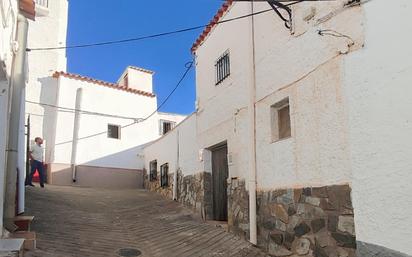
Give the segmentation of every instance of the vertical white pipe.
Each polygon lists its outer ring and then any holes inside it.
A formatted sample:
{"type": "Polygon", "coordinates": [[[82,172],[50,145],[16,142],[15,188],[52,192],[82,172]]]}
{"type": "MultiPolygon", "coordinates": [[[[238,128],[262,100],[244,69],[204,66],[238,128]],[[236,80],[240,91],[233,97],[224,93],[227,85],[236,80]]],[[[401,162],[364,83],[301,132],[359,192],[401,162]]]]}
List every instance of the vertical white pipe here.
{"type": "Polygon", "coordinates": [[[173,194],[173,200],[177,201],[178,183],[178,173],[180,169],[180,137],[179,130],[176,130],[177,134],[177,157],[176,166],[176,170],[174,174],[173,194]]]}
{"type": "Polygon", "coordinates": [[[76,183],[77,179],[76,168],[77,150],[79,133],[80,118],[81,114],[80,114],[82,98],[82,92],[83,92],[82,88],[78,88],[76,92],[75,114],[74,121],[73,133],[72,144],[71,163],[72,177],[73,183],[76,183]]]}
{"type": "Polygon", "coordinates": [[[24,213],[25,209],[25,173],[26,165],[25,136],[25,90],[24,88],[21,99],[20,123],[19,129],[18,148],[18,171],[19,169],[18,178],[18,200],[17,213],[20,214],[24,213]]]}
{"type": "MultiPolygon", "coordinates": [[[[251,72],[252,74],[252,82],[250,87],[249,110],[249,117],[250,133],[249,137],[250,141],[249,146],[250,151],[249,152],[249,168],[250,172],[249,177],[249,208],[250,238],[250,242],[255,245],[257,244],[257,225],[256,202],[256,112],[255,108],[256,96],[256,76],[255,47],[255,38],[254,21],[254,17],[252,14],[251,19],[251,44],[252,54],[251,58],[252,68],[251,72]]],[[[251,5],[251,13],[254,14],[254,4],[253,0],[252,0],[251,5]]]]}
{"type": "Polygon", "coordinates": [[[17,190],[16,186],[18,170],[18,151],[19,141],[20,111],[22,95],[25,85],[25,73],[26,53],[28,29],[28,21],[23,15],[19,14],[17,20],[17,29],[16,33],[18,48],[14,56],[13,61],[10,90],[11,98],[9,121],[7,152],[6,188],[5,197],[5,209],[4,214],[5,218],[14,218],[16,213],[16,194],[17,190]]]}

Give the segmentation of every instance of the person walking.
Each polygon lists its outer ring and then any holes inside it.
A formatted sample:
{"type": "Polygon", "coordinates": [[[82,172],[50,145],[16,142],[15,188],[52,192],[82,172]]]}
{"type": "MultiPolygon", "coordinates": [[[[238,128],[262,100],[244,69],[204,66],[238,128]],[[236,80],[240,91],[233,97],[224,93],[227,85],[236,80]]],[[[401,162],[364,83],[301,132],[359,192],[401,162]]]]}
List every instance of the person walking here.
{"type": "Polygon", "coordinates": [[[28,178],[26,185],[35,187],[32,183],[32,179],[34,174],[37,170],[39,174],[40,184],[40,185],[43,189],[44,185],[44,177],[43,156],[43,149],[42,145],[43,143],[43,139],[39,137],[35,137],[35,143],[31,148],[29,152],[29,157],[31,161],[31,171],[28,178]]]}

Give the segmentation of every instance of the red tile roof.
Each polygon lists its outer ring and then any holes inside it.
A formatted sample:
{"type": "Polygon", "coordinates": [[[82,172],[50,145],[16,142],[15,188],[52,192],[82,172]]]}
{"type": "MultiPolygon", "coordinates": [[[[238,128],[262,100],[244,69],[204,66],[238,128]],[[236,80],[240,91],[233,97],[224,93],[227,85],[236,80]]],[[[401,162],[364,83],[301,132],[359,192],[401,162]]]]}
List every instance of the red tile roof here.
{"type": "Polygon", "coordinates": [[[103,81],[84,76],[83,76],[76,74],[69,73],[61,71],[59,72],[56,71],[53,75],[54,78],[59,78],[60,76],[64,76],[64,77],[73,79],[92,83],[110,88],[111,88],[124,91],[130,93],[137,94],[150,97],[155,97],[155,94],[139,90],[124,86],[121,86],[117,84],[103,81]]]}
{"type": "Polygon", "coordinates": [[[191,49],[191,50],[193,54],[204,41],[211,32],[213,28],[217,25],[221,18],[226,14],[228,10],[232,5],[234,1],[235,0],[225,0],[227,1],[223,4],[214,17],[209,23],[193,45],[191,49]]]}

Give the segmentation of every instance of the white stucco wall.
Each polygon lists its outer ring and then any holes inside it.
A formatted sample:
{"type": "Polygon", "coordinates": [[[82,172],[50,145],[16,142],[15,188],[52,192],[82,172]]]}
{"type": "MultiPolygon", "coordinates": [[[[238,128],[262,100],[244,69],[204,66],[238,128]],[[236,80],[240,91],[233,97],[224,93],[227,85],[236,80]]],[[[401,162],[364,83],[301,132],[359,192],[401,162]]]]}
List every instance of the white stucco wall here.
{"type": "MultiPolygon", "coordinates": [[[[77,156],[77,164],[91,166],[135,169],[139,169],[143,168],[143,163],[139,163],[138,154],[142,151],[140,146],[157,138],[158,136],[158,126],[157,117],[153,116],[151,119],[128,127],[122,128],[120,139],[111,139],[107,137],[107,133],[79,140],[77,156]]],[[[59,77],[59,83],[58,106],[75,109],[76,94],[77,88],[83,88],[83,93],[81,109],[86,111],[102,113],[127,117],[143,118],[147,116],[156,109],[156,98],[144,96],[110,88],[83,81],[63,77],[59,77]]],[[[73,113],[58,112],[57,116],[55,145],[50,157],[50,162],[66,164],[70,163],[73,131],[74,117],[73,113]]],[[[82,114],[80,119],[79,138],[89,137],[88,136],[107,131],[108,124],[124,126],[133,123],[133,120],[82,114]]]]}
{"type": "Polygon", "coordinates": [[[119,80],[119,82],[122,82],[124,76],[127,72],[128,78],[128,87],[152,93],[153,91],[153,73],[148,71],[146,71],[136,67],[129,66],[126,70],[122,77],[119,80]]]}
{"type": "MultiPolygon", "coordinates": [[[[249,92],[248,88],[252,79],[250,71],[251,69],[251,49],[249,48],[251,39],[250,22],[248,19],[242,19],[235,22],[226,23],[215,27],[212,32],[203,43],[196,51],[196,82],[198,109],[197,116],[197,132],[200,149],[208,148],[220,143],[226,141],[228,146],[228,152],[233,155],[234,163],[229,168],[229,177],[244,177],[247,173],[247,149],[248,145],[247,134],[247,109],[249,92]],[[215,63],[220,56],[228,50],[230,57],[231,75],[218,85],[215,85],[215,63]]],[[[242,3],[238,3],[233,5],[228,13],[221,19],[229,19],[250,13],[250,8],[248,4],[242,3]]]]}
{"type": "Polygon", "coordinates": [[[3,210],[5,182],[6,156],[7,135],[9,92],[9,81],[11,73],[12,57],[13,57],[12,48],[12,43],[15,39],[15,28],[18,11],[17,1],[2,1],[0,4],[0,17],[1,21],[0,26],[0,228],[3,228],[3,210]]]}
{"type": "MultiPolygon", "coordinates": [[[[143,146],[148,143],[159,138],[159,119],[180,123],[186,117],[181,115],[164,113],[157,113],[149,119],[129,126],[134,120],[117,117],[107,117],[99,115],[80,114],[79,139],[77,150],[76,165],[92,166],[96,167],[130,169],[143,169],[144,165],[143,158],[143,146]],[[121,126],[120,139],[112,139],[107,137],[107,128],[108,124],[121,126]]],[[[53,105],[75,109],[77,88],[82,88],[82,95],[81,110],[86,111],[139,119],[148,117],[157,107],[157,97],[150,97],[115,89],[92,83],[61,76],[57,79],[53,78],[57,92],[57,101],[53,105]]],[[[45,123],[49,124],[52,136],[48,138],[50,147],[46,147],[46,159],[48,163],[71,164],[72,141],[74,124],[74,113],[58,111],[54,108],[50,108],[50,113],[45,123]]]]}
{"type": "MultiPolygon", "coordinates": [[[[331,29],[351,37],[356,43],[351,50],[357,49],[363,44],[362,7],[348,8],[324,23],[316,24],[318,20],[343,7],[343,1],[335,2],[305,3],[293,6],[294,22],[293,34],[287,29],[277,15],[271,12],[255,16],[256,40],[256,83],[257,179],[259,189],[302,187],[302,186],[319,186],[349,183],[351,176],[349,161],[349,150],[347,140],[345,110],[342,93],[342,63],[343,57],[340,53],[348,50],[349,39],[329,36],[321,36],[316,32],[320,29],[331,29]],[[292,138],[272,143],[271,132],[271,106],[289,97],[290,107],[292,138]],[[311,10],[315,10],[313,18],[307,22],[302,19],[311,10]]],[[[267,9],[268,5],[258,6],[257,11],[267,9]]]]}
{"type": "Polygon", "coordinates": [[[412,135],[412,61],[410,57],[412,53],[412,35],[408,32],[412,31],[412,22],[411,18],[412,4],[410,0],[400,0],[392,2],[388,10],[388,1],[382,0],[374,0],[364,5],[365,9],[365,46],[362,50],[347,56],[345,63],[345,94],[348,107],[349,135],[353,176],[353,197],[355,213],[356,231],[358,240],[382,246],[412,255],[412,247],[411,243],[412,233],[412,218],[412,194],[411,190],[412,172],[412,135]]]}
{"type": "MultiPolygon", "coordinates": [[[[342,100],[342,52],[347,52],[350,39],[322,36],[317,33],[317,29],[332,29],[344,34],[348,34],[357,43],[350,50],[357,50],[363,44],[362,7],[348,8],[328,20],[318,24],[318,20],[343,7],[344,0],[335,2],[303,3],[293,6],[294,20],[294,34],[285,28],[284,24],[274,12],[269,12],[255,16],[256,70],[256,102],[257,181],[259,189],[310,186],[350,183],[351,176],[344,104],[342,100]],[[271,142],[271,127],[270,106],[289,96],[291,108],[292,138],[278,142],[271,142]],[[307,22],[302,19],[315,6],[314,16],[307,22]]],[[[233,162],[229,169],[229,177],[248,178],[248,150],[250,146],[250,126],[248,118],[248,99],[253,80],[252,65],[251,22],[249,18],[225,24],[218,25],[196,51],[198,118],[197,128],[200,148],[206,148],[226,140],[233,162]],[[215,86],[215,62],[226,49],[230,51],[231,75],[223,83],[215,86]]],[[[230,10],[221,20],[229,19],[251,13],[250,3],[234,3],[230,10]]],[[[271,8],[267,3],[255,3],[255,12],[271,8]]]]}
{"type": "Polygon", "coordinates": [[[166,135],[155,141],[147,145],[144,150],[145,164],[146,171],[150,171],[150,162],[156,160],[158,165],[158,170],[160,170],[160,166],[166,163],[169,163],[169,172],[174,173],[179,168],[184,176],[192,175],[204,171],[201,159],[199,156],[199,149],[196,136],[196,115],[194,113],[186,119],[166,135]]]}
{"type": "MultiPolygon", "coordinates": [[[[53,82],[49,77],[56,71],[66,71],[67,62],[65,50],[49,50],[47,51],[32,51],[28,53],[29,77],[29,81],[27,85],[27,92],[26,100],[32,101],[38,103],[52,104],[55,100],[55,86],[53,82]]],[[[43,12],[37,11],[36,21],[29,21],[28,48],[66,46],[66,41],[68,18],[68,0],[49,0],[47,9],[42,8],[43,12]]],[[[26,103],[26,113],[31,113],[31,136],[33,140],[37,136],[46,138],[50,133],[48,124],[44,124],[44,119],[47,119],[48,109],[41,105],[26,103]]]]}

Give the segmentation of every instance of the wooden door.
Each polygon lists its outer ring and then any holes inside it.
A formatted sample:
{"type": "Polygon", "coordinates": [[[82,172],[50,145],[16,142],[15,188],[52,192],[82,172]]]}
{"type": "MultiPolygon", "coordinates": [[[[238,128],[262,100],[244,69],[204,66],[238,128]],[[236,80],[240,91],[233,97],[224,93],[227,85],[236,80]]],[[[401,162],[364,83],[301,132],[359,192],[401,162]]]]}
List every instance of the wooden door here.
{"type": "Polygon", "coordinates": [[[213,206],[213,212],[214,220],[223,221],[227,221],[227,181],[228,177],[227,148],[227,144],[212,150],[212,174],[213,206]]]}

